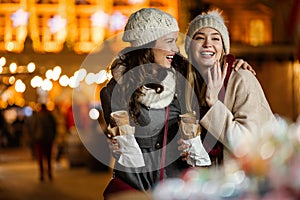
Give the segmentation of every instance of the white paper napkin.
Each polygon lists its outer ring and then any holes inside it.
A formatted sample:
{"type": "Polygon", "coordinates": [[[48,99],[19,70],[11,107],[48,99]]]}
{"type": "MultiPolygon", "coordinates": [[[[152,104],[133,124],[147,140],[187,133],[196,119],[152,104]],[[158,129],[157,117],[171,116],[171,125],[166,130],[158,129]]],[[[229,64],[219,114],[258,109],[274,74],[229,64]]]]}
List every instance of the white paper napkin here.
{"type": "Polygon", "coordinates": [[[200,136],[198,136],[192,139],[184,140],[185,142],[186,143],[190,145],[190,148],[187,150],[190,154],[187,161],[188,164],[194,167],[197,166],[207,166],[211,165],[211,161],[208,154],[204,148],[202,143],[201,140],[200,136]]]}
{"type": "Polygon", "coordinates": [[[125,134],[127,135],[122,135],[116,136],[113,138],[117,139],[120,149],[121,154],[117,162],[126,167],[141,167],[145,166],[145,164],[141,150],[138,144],[137,143],[135,138],[133,134],[125,134]]]}

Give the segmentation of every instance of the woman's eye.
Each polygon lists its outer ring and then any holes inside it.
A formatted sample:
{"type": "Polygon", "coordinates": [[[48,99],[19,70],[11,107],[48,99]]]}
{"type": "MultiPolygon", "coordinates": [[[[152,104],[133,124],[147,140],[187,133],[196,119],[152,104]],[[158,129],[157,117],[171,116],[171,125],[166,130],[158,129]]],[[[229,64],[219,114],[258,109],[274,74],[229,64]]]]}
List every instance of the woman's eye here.
{"type": "Polygon", "coordinates": [[[213,39],[211,40],[220,41],[220,38],[216,37],[215,38],[211,38],[213,39]]]}
{"type": "Polygon", "coordinates": [[[193,39],[196,40],[204,40],[204,37],[198,36],[197,36],[193,39]]]}
{"type": "Polygon", "coordinates": [[[172,43],[176,40],[171,39],[173,40],[168,40],[165,42],[169,43],[172,43]]]}

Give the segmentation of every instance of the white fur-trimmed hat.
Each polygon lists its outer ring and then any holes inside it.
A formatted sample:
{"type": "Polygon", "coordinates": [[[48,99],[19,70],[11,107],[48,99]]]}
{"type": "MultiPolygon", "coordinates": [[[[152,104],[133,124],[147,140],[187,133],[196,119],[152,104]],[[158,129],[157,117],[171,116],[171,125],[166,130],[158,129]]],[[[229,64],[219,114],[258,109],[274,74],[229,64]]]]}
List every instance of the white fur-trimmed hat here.
{"type": "Polygon", "coordinates": [[[154,41],[163,36],[169,33],[179,31],[178,23],[174,17],[167,13],[155,8],[142,8],[130,16],[126,25],[122,39],[126,42],[130,42],[132,47],[136,47],[144,45],[150,42],[154,41]]]}
{"type": "Polygon", "coordinates": [[[209,27],[214,29],[218,31],[222,37],[224,48],[226,55],[229,54],[230,50],[230,43],[229,34],[223,18],[218,10],[210,10],[212,11],[202,13],[196,17],[190,22],[186,36],[185,43],[185,50],[187,54],[188,54],[192,39],[196,32],[200,30],[202,28],[209,27]]]}

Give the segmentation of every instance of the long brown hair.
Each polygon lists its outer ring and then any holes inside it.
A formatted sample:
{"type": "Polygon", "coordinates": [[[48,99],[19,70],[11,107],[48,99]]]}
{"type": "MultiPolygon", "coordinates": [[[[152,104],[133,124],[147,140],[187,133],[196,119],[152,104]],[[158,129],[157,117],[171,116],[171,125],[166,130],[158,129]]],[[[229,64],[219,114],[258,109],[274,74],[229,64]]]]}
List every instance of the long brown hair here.
{"type": "MultiPolygon", "coordinates": [[[[129,47],[123,50],[115,61],[111,64],[111,70],[113,70],[120,66],[120,65],[126,67],[123,73],[122,80],[121,82],[122,86],[116,87],[118,91],[117,91],[120,97],[120,109],[128,109],[129,106],[129,112],[134,122],[138,123],[137,119],[141,113],[140,110],[142,105],[139,102],[139,98],[143,95],[142,90],[143,84],[153,89],[158,93],[163,92],[163,86],[159,84],[166,77],[168,69],[162,67],[155,63],[154,58],[153,50],[152,50],[155,45],[155,41],[150,43],[143,47],[135,48],[129,47]]],[[[184,74],[185,69],[187,61],[180,55],[175,55],[173,59],[172,66],[177,72],[184,74]]]]}

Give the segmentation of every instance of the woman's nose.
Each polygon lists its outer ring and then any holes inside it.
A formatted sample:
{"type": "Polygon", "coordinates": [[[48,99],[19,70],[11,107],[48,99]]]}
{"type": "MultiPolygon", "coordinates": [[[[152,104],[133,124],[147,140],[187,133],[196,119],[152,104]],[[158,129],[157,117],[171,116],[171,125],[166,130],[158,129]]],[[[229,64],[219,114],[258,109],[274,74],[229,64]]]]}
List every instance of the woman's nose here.
{"type": "Polygon", "coordinates": [[[209,47],[211,44],[210,40],[206,38],[203,43],[204,48],[205,47],[209,47]]]}
{"type": "Polygon", "coordinates": [[[174,44],[171,50],[176,53],[179,52],[179,48],[178,48],[177,44],[174,44]]]}

